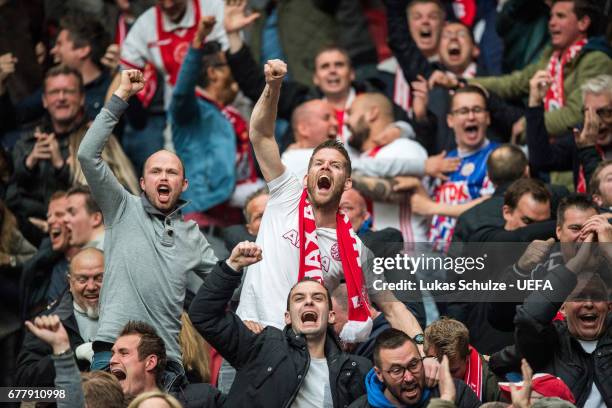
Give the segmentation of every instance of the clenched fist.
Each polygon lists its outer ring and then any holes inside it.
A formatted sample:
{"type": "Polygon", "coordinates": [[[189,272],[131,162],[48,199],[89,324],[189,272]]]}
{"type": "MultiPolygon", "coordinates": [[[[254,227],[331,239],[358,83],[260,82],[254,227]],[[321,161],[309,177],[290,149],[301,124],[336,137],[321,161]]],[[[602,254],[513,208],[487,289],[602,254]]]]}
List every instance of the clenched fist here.
{"type": "Polygon", "coordinates": [[[287,73],[287,65],[283,61],[276,59],[270,60],[265,64],[264,70],[265,78],[267,84],[272,85],[279,86],[282,82],[284,78],[287,73]]]}
{"type": "Polygon", "coordinates": [[[239,271],[246,267],[258,262],[262,259],[262,251],[258,245],[252,242],[244,241],[235,246],[227,262],[227,263],[234,271],[239,271]]]}
{"type": "Polygon", "coordinates": [[[216,19],[215,16],[203,16],[200,21],[198,27],[197,31],[193,39],[192,44],[193,48],[199,49],[204,45],[206,37],[211,33],[216,23],[216,19]]]}
{"type": "Polygon", "coordinates": [[[118,88],[114,93],[117,96],[127,102],[129,99],[131,97],[143,89],[145,84],[144,79],[143,73],[138,70],[133,69],[131,70],[125,70],[121,72],[120,84],[118,88]]]}

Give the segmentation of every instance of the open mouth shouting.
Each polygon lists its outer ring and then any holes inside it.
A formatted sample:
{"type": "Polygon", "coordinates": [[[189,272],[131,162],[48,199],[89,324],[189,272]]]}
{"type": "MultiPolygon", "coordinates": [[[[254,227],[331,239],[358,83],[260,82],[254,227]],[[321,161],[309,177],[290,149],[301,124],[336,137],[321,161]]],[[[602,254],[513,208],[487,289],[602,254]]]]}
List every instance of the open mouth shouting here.
{"type": "Polygon", "coordinates": [[[461,58],[461,47],[458,42],[454,41],[452,41],[449,45],[447,49],[448,57],[451,62],[460,62],[461,58]]]}
{"type": "Polygon", "coordinates": [[[314,311],[310,310],[302,313],[300,317],[303,327],[316,327],[318,320],[318,313],[314,311]]]}
{"type": "Polygon", "coordinates": [[[595,329],[598,327],[599,321],[599,314],[596,312],[590,312],[581,314],[578,315],[578,319],[580,322],[582,327],[586,329],[595,329]]]}
{"type": "Polygon", "coordinates": [[[409,383],[403,383],[401,387],[401,390],[404,395],[405,398],[409,400],[413,400],[419,396],[420,390],[418,385],[416,381],[413,381],[409,383]]]}
{"type": "Polygon", "coordinates": [[[157,193],[160,203],[165,204],[170,202],[171,194],[171,189],[168,184],[162,183],[160,183],[157,188],[157,193]]]}
{"type": "Polygon", "coordinates": [[[317,188],[319,192],[326,193],[330,192],[332,187],[332,181],[331,177],[325,174],[321,174],[323,175],[320,175],[317,181],[317,188]]]}
{"type": "Polygon", "coordinates": [[[126,373],[121,368],[117,367],[111,367],[110,372],[113,375],[117,378],[120,383],[126,379],[126,373]]]}

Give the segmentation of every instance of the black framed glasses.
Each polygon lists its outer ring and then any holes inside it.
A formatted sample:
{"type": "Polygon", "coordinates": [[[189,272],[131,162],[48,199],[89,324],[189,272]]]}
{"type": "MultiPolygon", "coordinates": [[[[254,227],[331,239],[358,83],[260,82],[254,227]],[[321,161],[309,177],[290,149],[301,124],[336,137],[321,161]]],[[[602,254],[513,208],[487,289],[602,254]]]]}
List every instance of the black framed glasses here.
{"type": "Polygon", "coordinates": [[[404,376],[407,369],[411,374],[415,375],[419,374],[422,367],[423,358],[415,358],[409,362],[406,366],[397,365],[393,365],[390,369],[385,371],[392,379],[396,381],[400,381],[404,376]]]}
{"type": "Polygon", "coordinates": [[[471,108],[465,107],[464,107],[451,111],[452,114],[458,116],[468,116],[471,112],[475,115],[479,115],[484,113],[487,112],[487,108],[479,106],[476,106],[471,108]]]}

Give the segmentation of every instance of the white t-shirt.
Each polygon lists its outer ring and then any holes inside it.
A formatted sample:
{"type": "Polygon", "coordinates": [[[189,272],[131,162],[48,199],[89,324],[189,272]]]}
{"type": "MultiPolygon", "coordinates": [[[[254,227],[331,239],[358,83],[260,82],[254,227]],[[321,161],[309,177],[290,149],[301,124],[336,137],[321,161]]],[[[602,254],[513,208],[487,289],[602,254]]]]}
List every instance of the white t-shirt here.
{"type": "Polygon", "coordinates": [[[310,365],[305,378],[291,407],[294,408],[333,408],[333,403],[330,385],[328,364],[325,358],[320,359],[311,358],[310,365]]]}
{"type": "MultiPolygon", "coordinates": [[[[595,382],[593,382],[590,394],[585,403],[583,408],[599,408],[605,406],[603,399],[600,392],[597,387],[595,382]]],[[[589,354],[593,353],[597,346],[597,341],[589,341],[577,339],[581,345],[584,351],[589,354]]]]}
{"type": "MultiPolygon", "coordinates": [[[[169,78],[166,71],[160,49],[160,41],[157,25],[155,5],[144,12],[134,23],[121,47],[121,62],[124,67],[141,69],[150,61],[157,69],[163,73],[165,86],[164,90],[165,108],[169,106],[171,99],[173,87],[169,82],[169,78]]],[[[200,16],[216,16],[216,23],[211,33],[207,38],[207,41],[219,41],[225,51],[228,47],[227,36],[223,28],[224,4],[222,0],[196,0],[200,9],[200,16]]],[[[197,24],[194,6],[194,0],[186,0],[187,8],[183,17],[178,23],[174,23],[167,18],[165,14],[162,14],[162,20],[163,30],[167,32],[174,32],[181,37],[187,30],[197,24]]],[[[191,43],[190,41],[175,48],[175,53],[182,54],[180,58],[184,58],[191,43]]]]}
{"type": "Polygon", "coordinates": [[[298,179],[301,182],[308,171],[308,164],[312,155],[314,148],[301,148],[297,149],[289,149],[284,151],[281,157],[282,164],[284,164],[288,171],[295,175],[298,179]]]}
{"type": "MultiPolygon", "coordinates": [[[[256,242],[263,250],[263,260],[249,267],[245,274],[239,305],[236,313],[243,320],[250,320],[282,329],[285,325],[284,320],[287,297],[292,286],[297,283],[300,263],[298,212],[300,198],[303,190],[302,184],[290,171],[285,171],[282,175],[268,183],[270,198],[263,216],[256,242]]],[[[331,292],[336,288],[343,277],[343,272],[339,249],[336,239],[336,230],[329,228],[316,228],[321,256],[322,269],[325,285],[331,292]]],[[[357,238],[358,251],[362,260],[361,264],[366,266],[365,257],[361,241],[357,238]]],[[[372,288],[371,280],[375,278],[364,270],[364,280],[369,280],[368,288],[372,288]]]]}
{"type": "MultiPolygon", "coordinates": [[[[401,231],[403,237],[406,242],[428,242],[427,238],[429,222],[425,217],[411,212],[409,202],[410,195],[406,194],[406,199],[404,203],[387,203],[374,201],[373,206],[373,228],[378,230],[390,227],[395,228],[401,231]]],[[[424,162],[427,158],[427,152],[419,143],[409,139],[404,138],[400,138],[386,145],[379,150],[374,157],[374,163],[379,159],[390,159],[403,160],[417,162],[424,162]]],[[[361,154],[362,158],[368,157],[368,152],[361,154]]],[[[387,174],[383,177],[390,177],[395,176],[395,174],[387,174]]]]}

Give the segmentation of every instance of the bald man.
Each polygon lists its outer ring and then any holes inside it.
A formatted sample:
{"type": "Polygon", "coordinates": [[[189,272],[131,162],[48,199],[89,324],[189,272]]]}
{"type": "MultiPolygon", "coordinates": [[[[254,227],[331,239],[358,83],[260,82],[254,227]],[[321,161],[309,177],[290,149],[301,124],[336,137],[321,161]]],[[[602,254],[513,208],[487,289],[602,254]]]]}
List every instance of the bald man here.
{"type": "MultiPolygon", "coordinates": [[[[62,297],[57,306],[46,313],[58,315],[68,334],[70,345],[77,359],[81,371],[85,371],[89,368],[91,359],[93,355],[92,342],[98,329],[99,297],[104,275],[104,256],[102,251],[89,247],[81,250],[72,258],[67,276],[69,283],[69,291],[62,297]]],[[[18,357],[16,379],[18,386],[53,386],[55,375],[51,347],[28,331],[18,357]]]]}
{"type": "Polygon", "coordinates": [[[286,167],[301,180],[306,175],[309,160],[315,147],[329,139],[335,139],[337,136],[338,125],[335,113],[333,107],[327,102],[320,99],[305,102],[300,105],[294,110],[291,120],[295,143],[289,146],[287,150],[282,154],[281,160],[286,167]]]}
{"type": "Polygon", "coordinates": [[[179,156],[164,150],[156,152],[147,159],[140,183],[143,193],[140,197],[131,195],[118,182],[101,156],[102,149],[120,117],[128,106],[127,100],[145,86],[139,70],[122,71],[120,86],[95,120],[80,145],[78,157],[95,200],[103,212],[106,231],[104,250],[107,257],[105,284],[101,293],[99,327],[94,344],[95,353],[92,369],[105,369],[110,361],[112,345],[125,324],[132,320],[146,321],[154,327],[166,345],[168,359],[166,380],[170,383],[178,377],[184,375],[178,338],[180,319],[186,289],[187,273],[194,272],[201,276],[209,272],[217,260],[209,244],[193,221],[185,222],[180,211],[186,204],[179,196],[189,187],[179,156]]]}
{"type": "MultiPolygon", "coordinates": [[[[348,118],[347,123],[352,135],[348,145],[359,151],[362,159],[374,159],[374,163],[381,163],[377,176],[382,177],[392,177],[405,174],[401,168],[390,168],[382,165],[387,159],[393,159],[408,165],[419,165],[424,169],[428,157],[424,148],[418,143],[410,139],[398,137],[384,145],[376,144],[372,138],[393,123],[393,111],[391,103],[384,95],[377,93],[364,93],[357,96],[348,111],[348,118]]],[[[411,214],[408,197],[409,193],[405,193],[405,197],[398,203],[389,203],[375,200],[373,207],[373,228],[380,229],[391,227],[401,231],[404,242],[427,242],[427,222],[425,218],[416,214],[411,214]]],[[[360,180],[359,176],[353,176],[354,182],[354,188],[376,200],[379,194],[372,194],[360,180]]],[[[419,175],[417,172],[411,175],[419,175]]]]}

